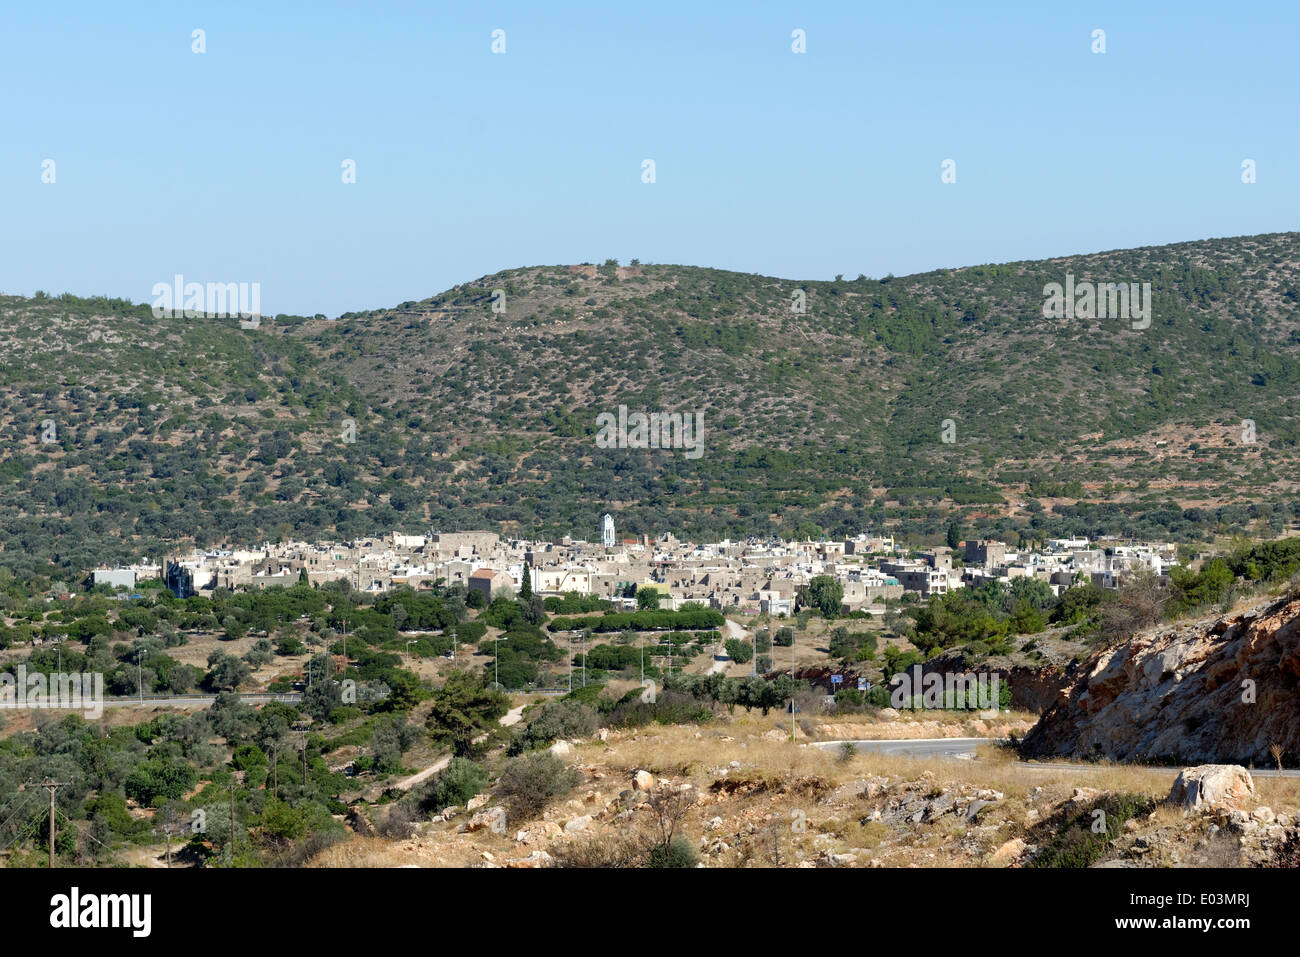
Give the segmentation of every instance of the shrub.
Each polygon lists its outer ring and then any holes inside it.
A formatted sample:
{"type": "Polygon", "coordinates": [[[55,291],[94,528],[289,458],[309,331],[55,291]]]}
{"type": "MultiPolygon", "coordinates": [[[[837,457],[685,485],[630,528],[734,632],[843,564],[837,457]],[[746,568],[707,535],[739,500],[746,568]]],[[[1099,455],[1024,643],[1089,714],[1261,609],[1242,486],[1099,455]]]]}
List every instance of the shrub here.
{"type": "Polygon", "coordinates": [[[749,642],[738,639],[732,638],[725,641],[725,651],[730,658],[737,663],[742,664],[749,662],[753,656],[753,649],[749,642]]]}
{"type": "Polygon", "coordinates": [[[294,656],[302,654],[306,651],[306,646],[299,638],[293,635],[283,635],[278,638],[276,644],[276,653],[282,656],[294,656]]]}
{"type": "Polygon", "coordinates": [[[430,813],[435,813],[451,806],[463,805],[485,788],[488,782],[488,773],[484,767],[472,760],[456,757],[446,767],[434,777],[418,801],[420,809],[430,813]]]}
{"type": "Polygon", "coordinates": [[[695,848],[687,838],[679,836],[674,838],[668,845],[657,845],[650,850],[647,861],[647,866],[654,868],[693,868],[700,861],[695,848]]]}
{"type": "Polygon", "coordinates": [[[631,690],[610,714],[610,725],[614,727],[634,727],[652,723],[663,724],[678,724],[705,723],[713,718],[712,710],[690,695],[666,690],[658,694],[653,702],[640,701],[641,688],[631,690]]]}
{"type": "Polygon", "coordinates": [[[594,732],[598,726],[599,718],[595,709],[579,701],[562,700],[545,702],[512,744],[513,754],[549,745],[557,739],[586,736],[594,732]]]}
{"type": "Polygon", "coordinates": [[[508,763],[499,780],[498,791],[511,821],[528,820],[540,814],[550,802],[569,793],[579,783],[579,774],[548,752],[539,752],[514,758],[508,763]]]}
{"type": "Polygon", "coordinates": [[[1055,831],[1042,843],[1043,849],[1033,860],[1029,866],[1048,868],[1088,868],[1104,855],[1127,821],[1133,818],[1150,814],[1155,807],[1155,801],[1148,796],[1134,793],[1104,795],[1072,814],[1062,814],[1058,820],[1048,822],[1047,827],[1055,823],[1055,831]],[[1102,833],[1093,832],[1094,823],[1100,820],[1105,823],[1102,833]],[[1100,809],[1105,816],[1094,815],[1094,811],[1100,809]]]}
{"type": "Polygon", "coordinates": [[[407,805],[398,803],[391,806],[381,822],[377,825],[376,829],[381,836],[391,839],[402,840],[410,837],[414,832],[414,826],[417,815],[415,809],[407,805]]]}

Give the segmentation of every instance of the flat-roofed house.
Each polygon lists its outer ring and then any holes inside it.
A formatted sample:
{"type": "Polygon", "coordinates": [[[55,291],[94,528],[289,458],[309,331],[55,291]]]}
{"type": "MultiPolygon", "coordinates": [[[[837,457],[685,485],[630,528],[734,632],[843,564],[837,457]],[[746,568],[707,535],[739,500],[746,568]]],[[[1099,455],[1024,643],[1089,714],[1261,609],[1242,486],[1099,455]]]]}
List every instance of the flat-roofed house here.
{"type": "Polygon", "coordinates": [[[479,568],[471,573],[468,579],[468,587],[470,591],[479,591],[489,602],[504,590],[514,587],[514,580],[507,572],[489,568],[479,568]]]}

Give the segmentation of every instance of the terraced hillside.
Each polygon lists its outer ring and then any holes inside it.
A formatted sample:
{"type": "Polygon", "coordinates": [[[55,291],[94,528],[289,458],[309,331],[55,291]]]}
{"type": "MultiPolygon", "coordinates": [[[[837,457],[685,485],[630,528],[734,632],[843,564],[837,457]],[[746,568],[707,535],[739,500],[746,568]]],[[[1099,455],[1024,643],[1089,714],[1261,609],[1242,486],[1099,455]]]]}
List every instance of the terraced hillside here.
{"type": "Polygon", "coordinates": [[[250,330],[224,319],[161,319],[123,300],[0,297],[0,428],[0,566],[77,570],[99,561],[158,554],[168,542],[247,542],[280,537],[349,536],[391,529],[495,527],[531,534],[594,535],[600,512],[615,510],[621,533],[675,531],[678,535],[833,534],[889,525],[906,534],[939,536],[955,515],[969,532],[1033,537],[1066,532],[1152,534],[1191,539],[1235,531],[1278,532],[1300,514],[1296,484],[1300,335],[1300,233],[1207,241],[888,278],[805,282],[670,265],[529,267],[487,276],[425,300],[334,320],[281,316],[250,330]],[[598,448],[596,416],[619,408],[704,414],[703,452],[598,448]],[[1078,281],[1152,284],[1150,326],[1116,319],[1043,318],[1044,285],[1078,281]]]}

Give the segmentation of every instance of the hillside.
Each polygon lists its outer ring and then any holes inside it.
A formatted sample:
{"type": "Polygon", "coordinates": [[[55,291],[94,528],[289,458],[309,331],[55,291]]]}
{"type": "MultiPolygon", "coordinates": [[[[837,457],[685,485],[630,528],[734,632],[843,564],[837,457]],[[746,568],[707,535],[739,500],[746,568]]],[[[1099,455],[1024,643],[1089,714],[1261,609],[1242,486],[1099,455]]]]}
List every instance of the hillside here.
{"type": "Polygon", "coordinates": [[[529,267],[490,275],[425,300],[333,320],[280,316],[252,330],[222,319],[155,319],[147,306],[106,299],[0,297],[0,415],[11,438],[0,449],[0,564],[40,571],[48,560],[71,572],[97,562],[160,553],[164,542],[249,542],[278,537],[346,537],[392,529],[496,527],[525,534],[594,536],[600,512],[615,510],[621,531],[707,536],[842,534],[887,526],[915,536],[940,536],[954,510],[980,534],[1145,534],[1191,539],[1238,531],[1280,532],[1294,517],[1300,339],[1300,234],[1287,233],[872,279],[798,282],[702,268],[666,265],[529,267]],[[1151,282],[1154,303],[1149,329],[1118,319],[1043,319],[1043,287],[1069,273],[1079,282],[1151,282]],[[681,451],[597,448],[596,416],[619,408],[704,414],[703,455],[689,460],[681,451]],[[1243,445],[1243,420],[1253,420],[1257,441],[1243,445]],[[806,292],[805,312],[790,309],[796,289],[806,292]]]}

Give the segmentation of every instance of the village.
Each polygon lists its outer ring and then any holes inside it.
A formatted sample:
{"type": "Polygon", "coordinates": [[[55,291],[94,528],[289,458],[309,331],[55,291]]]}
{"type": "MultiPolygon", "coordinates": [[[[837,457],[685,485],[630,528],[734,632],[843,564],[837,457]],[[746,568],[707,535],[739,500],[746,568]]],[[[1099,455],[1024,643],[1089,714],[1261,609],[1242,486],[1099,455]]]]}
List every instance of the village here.
{"type": "Polygon", "coordinates": [[[1178,562],[1175,544],[1077,538],[1049,540],[1033,550],[1015,550],[1002,542],[980,539],[916,550],[905,547],[889,535],[861,534],[851,539],[814,541],[757,540],[692,543],[669,534],[618,539],[612,515],[604,516],[599,541],[576,540],[566,535],[556,543],[507,539],[492,531],[430,532],[424,535],[391,534],[357,541],[266,544],[256,548],[200,550],[151,562],[91,571],[91,583],[129,592],[142,580],[162,578],[178,598],[222,588],[233,590],[295,585],[304,577],[312,586],[342,580],[358,592],[380,593],[399,588],[430,589],[439,583],[481,593],[486,600],[520,591],[526,573],[532,593],[593,595],[635,609],[637,591],[656,590],[659,608],[675,610],[688,603],[753,615],[792,615],[800,592],[816,576],[831,576],[843,587],[842,614],[883,614],[889,601],[923,600],[961,588],[1028,577],[1046,582],[1056,593],[1082,582],[1117,590],[1130,575],[1144,573],[1162,577],[1178,562]]]}

